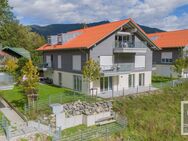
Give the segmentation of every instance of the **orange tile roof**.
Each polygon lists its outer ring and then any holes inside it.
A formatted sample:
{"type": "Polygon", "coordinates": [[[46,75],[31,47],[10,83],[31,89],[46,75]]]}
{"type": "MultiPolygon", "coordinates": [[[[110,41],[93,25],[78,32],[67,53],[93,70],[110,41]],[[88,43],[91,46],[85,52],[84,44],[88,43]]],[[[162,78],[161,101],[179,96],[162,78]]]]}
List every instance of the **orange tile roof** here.
{"type": "MultiPolygon", "coordinates": [[[[67,33],[78,32],[82,33],[81,34],[65,43],[61,44],[50,45],[46,44],[41,47],[37,49],[39,51],[64,49],[71,49],[82,48],[86,48],[86,49],[91,47],[102,40],[103,39],[108,36],[112,33],[120,28],[124,25],[130,22],[136,26],[145,36],[145,37],[149,39],[145,32],[130,18],[128,19],[122,20],[109,23],[92,27],[87,28],[73,31],[67,33]]],[[[150,43],[155,46],[157,46],[151,41],[150,39],[150,43]]]]}
{"type": "Polygon", "coordinates": [[[153,41],[158,47],[163,48],[173,48],[184,47],[188,45],[188,29],[184,30],[171,31],[167,32],[162,32],[150,34],[148,34],[148,36],[151,40],[153,37],[153,41]]]}
{"type": "Polygon", "coordinates": [[[50,45],[46,44],[41,47],[36,50],[38,50],[43,51],[41,50],[64,49],[81,48],[89,48],[95,44],[109,35],[114,31],[121,27],[122,26],[130,21],[130,19],[125,19],[127,20],[123,20],[114,22],[101,25],[87,28],[73,31],[70,32],[80,32],[82,33],[75,38],[63,44],[50,45]]]}

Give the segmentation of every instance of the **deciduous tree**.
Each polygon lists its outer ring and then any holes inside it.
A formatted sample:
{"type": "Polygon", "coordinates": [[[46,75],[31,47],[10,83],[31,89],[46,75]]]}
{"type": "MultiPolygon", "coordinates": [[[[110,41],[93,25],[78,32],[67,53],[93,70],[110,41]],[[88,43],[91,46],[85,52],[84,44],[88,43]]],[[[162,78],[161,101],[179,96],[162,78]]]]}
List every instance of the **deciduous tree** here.
{"type": "Polygon", "coordinates": [[[94,60],[90,58],[84,65],[82,71],[84,79],[86,79],[89,83],[89,89],[90,87],[90,83],[94,81],[95,81],[100,78],[100,67],[99,63],[94,61],[94,60]]]}
{"type": "Polygon", "coordinates": [[[28,104],[32,104],[30,103],[32,100],[33,104],[34,102],[37,98],[38,94],[36,93],[38,93],[38,89],[36,88],[38,88],[39,80],[39,75],[37,69],[33,64],[31,60],[29,60],[25,65],[22,70],[22,82],[23,88],[28,99],[28,104]]]}

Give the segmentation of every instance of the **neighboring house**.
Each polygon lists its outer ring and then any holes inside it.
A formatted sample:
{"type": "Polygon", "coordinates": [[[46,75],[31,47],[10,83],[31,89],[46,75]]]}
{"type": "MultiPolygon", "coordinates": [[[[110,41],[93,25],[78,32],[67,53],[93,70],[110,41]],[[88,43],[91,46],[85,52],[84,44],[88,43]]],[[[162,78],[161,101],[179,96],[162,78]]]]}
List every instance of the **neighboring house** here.
{"type": "Polygon", "coordinates": [[[30,59],[31,58],[30,53],[30,52],[23,48],[18,48],[8,47],[4,47],[2,50],[2,51],[11,56],[17,58],[19,58],[24,57],[22,58],[30,59]]]}
{"type": "MultiPolygon", "coordinates": [[[[148,35],[153,42],[159,47],[162,49],[154,52],[153,53],[153,63],[155,66],[156,70],[154,70],[154,74],[158,75],[167,76],[177,77],[179,75],[173,71],[173,65],[176,59],[179,58],[183,57],[184,53],[188,50],[188,29],[184,30],[183,30],[164,32],[156,33],[152,34],[148,34],[148,35]]],[[[184,70],[182,76],[188,78],[188,70],[184,70]]]]}
{"type": "Polygon", "coordinates": [[[43,51],[43,56],[44,64],[47,64],[47,69],[44,74],[44,76],[53,79],[53,83],[56,85],[69,88],[87,93],[91,93],[91,89],[95,90],[97,94],[106,94],[118,92],[123,90],[127,90],[131,88],[146,87],[151,86],[152,64],[152,50],[157,50],[159,49],[148,37],[144,32],[134,21],[130,19],[126,19],[93,27],[83,29],[57,35],[51,36],[48,39],[48,43],[37,49],[39,51],[43,51]],[[101,67],[101,79],[94,82],[92,82],[89,86],[87,81],[84,80],[81,72],[83,64],[89,59],[87,58],[91,58],[98,61],[101,67]]]}
{"type": "Polygon", "coordinates": [[[1,49],[0,52],[0,67],[3,67],[4,66],[4,62],[7,57],[12,57],[17,59],[22,57],[25,58],[29,59],[31,58],[30,56],[30,52],[26,50],[23,48],[15,48],[9,47],[5,47],[1,49]]]}
{"type": "Polygon", "coordinates": [[[0,68],[4,66],[5,59],[9,56],[8,54],[3,51],[0,50],[0,68]]]}

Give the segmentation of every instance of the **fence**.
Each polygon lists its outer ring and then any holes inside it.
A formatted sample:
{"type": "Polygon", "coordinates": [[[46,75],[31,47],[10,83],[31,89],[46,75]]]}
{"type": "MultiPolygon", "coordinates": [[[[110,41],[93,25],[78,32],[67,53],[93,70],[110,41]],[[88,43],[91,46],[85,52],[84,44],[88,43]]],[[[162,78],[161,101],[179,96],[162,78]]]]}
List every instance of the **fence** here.
{"type": "Polygon", "coordinates": [[[50,105],[56,103],[64,104],[67,103],[73,102],[78,100],[82,101],[91,102],[101,101],[102,99],[95,96],[91,96],[74,91],[68,90],[65,91],[61,93],[51,94],[47,96],[39,96],[38,100],[34,102],[35,103],[28,105],[26,102],[23,108],[24,113],[27,117],[27,115],[34,116],[35,113],[36,114],[40,115],[45,113],[47,114],[51,113],[50,105]],[[34,110],[34,114],[33,113],[34,110]]]}
{"type": "Polygon", "coordinates": [[[153,83],[153,86],[157,88],[161,88],[170,87],[174,87],[178,85],[183,83],[184,82],[188,80],[188,79],[184,78],[185,79],[179,79],[165,82],[153,83]]]}
{"type": "Polygon", "coordinates": [[[85,141],[93,140],[99,138],[105,138],[106,141],[108,141],[109,137],[114,133],[121,131],[126,128],[127,124],[127,120],[123,116],[116,114],[115,116],[116,122],[100,126],[98,126],[87,129],[80,131],[77,132],[67,136],[63,135],[61,137],[61,133],[60,135],[59,130],[56,131],[53,137],[53,141],[85,141]]]}

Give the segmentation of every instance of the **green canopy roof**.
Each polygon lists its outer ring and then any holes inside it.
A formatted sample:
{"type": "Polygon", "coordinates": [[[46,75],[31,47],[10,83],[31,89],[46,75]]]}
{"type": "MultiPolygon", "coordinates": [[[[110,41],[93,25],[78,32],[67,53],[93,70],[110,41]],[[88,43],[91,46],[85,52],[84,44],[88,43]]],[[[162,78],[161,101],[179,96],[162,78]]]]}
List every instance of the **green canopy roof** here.
{"type": "Polygon", "coordinates": [[[30,52],[23,48],[17,48],[9,47],[5,47],[1,50],[5,51],[9,50],[21,56],[22,57],[29,59],[31,58],[30,53],[30,52]]]}

